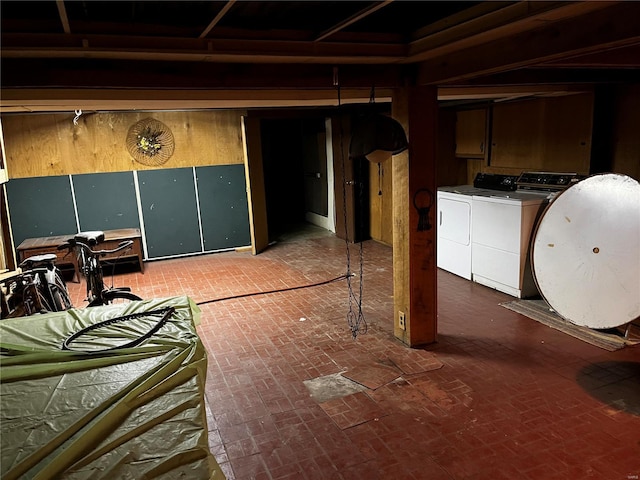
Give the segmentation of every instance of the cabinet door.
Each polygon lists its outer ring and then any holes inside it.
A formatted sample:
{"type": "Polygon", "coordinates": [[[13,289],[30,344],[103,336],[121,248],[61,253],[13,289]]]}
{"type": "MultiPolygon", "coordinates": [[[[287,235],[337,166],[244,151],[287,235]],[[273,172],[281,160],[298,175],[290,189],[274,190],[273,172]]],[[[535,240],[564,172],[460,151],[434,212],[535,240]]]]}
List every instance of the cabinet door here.
{"type": "Polygon", "coordinates": [[[589,171],[591,144],[593,97],[592,93],[554,98],[542,98],[507,104],[500,104],[493,107],[491,155],[490,163],[491,167],[502,167],[523,170],[532,170],[585,173],[589,171]]]}
{"type": "Polygon", "coordinates": [[[494,167],[504,167],[519,168],[525,170],[541,170],[544,146],[544,137],[543,133],[544,121],[544,103],[539,100],[529,100],[515,103],[495,105],[493,109],[492,130],[492,141],[490,165],[494,167]]]}
{"type": "Polygon", "coordinates": [[[487,113],[486,109],[480,109],[478,110],[458,111],[456,125],[456,156],[467,158],[484,158],[485,153],[486,131],[486,117],[487,113]]]}

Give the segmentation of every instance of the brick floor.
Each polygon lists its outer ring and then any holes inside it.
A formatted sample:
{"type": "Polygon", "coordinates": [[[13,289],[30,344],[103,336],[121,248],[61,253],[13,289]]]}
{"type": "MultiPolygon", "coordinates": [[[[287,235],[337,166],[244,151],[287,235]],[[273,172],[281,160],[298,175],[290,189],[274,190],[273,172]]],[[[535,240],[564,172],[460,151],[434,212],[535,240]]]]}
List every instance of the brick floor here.
{"type": "MultiPolygon", "coordinates": [[[[369,331],[353,339],[346,323],[350,303],[345,279],[309,288],[294,288],[336,278],[346,272],[346,245],[326,231],[310,229],[308,233],[276,243],[258,257],[246,252],[227,252],[146,263],[145,271],[117,275],[116,285],[128,285],[143,298],[188,295],[196,302],[228,298],[202,305],[202,325],[197,329],[209,353],[206,392],[210,447],[229,480],[262,479],[322,480],[335,479],[599,479],[626,480],[640,477],[640,347],[629,347],[613,352],[604,351],[499,306],[513,298],[443,271],[439,271],[438,342],[420,349],[409,349],[393,338],[392,249],[370,240],[364,243],[363,312],[369,331]],[[303,381],[342,372],[370,387],[367,391],[319,404],[312,398],[303,381]],[[258,295],[248,294],[286,290],[258,295]]],[[[84,285],[70,284],[75,305],[82,305],[84,285]]],[[[358,247],[351,251],[352,271],[358,272],[358,247]]],[[[351,281],[358,292],[357,276],[351,281]]]]}

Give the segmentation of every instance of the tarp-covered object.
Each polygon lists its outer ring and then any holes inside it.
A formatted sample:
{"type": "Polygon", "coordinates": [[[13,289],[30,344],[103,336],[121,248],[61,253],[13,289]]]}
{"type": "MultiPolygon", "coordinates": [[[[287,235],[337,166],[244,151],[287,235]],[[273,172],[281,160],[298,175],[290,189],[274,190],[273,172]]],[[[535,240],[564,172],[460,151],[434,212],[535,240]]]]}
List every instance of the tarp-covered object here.
{"type": "Polygon", "coordinates": [[[196,332],[199,309],[187,296],[134,302],[124,306],[95,307],[0,321],[0,394],[1,458],[0,471],[2,479],[172,479],[225,479],[209,450],[204,395],[206,372],[206,352],[196,332]],[[160,317],[136,318],[89,332],[86,339],[79,338],[70,346],[79,350],[94,349],[93,353],[61,350],[61,346],[66,338],[84,327],[119,315],[160,309],[169,306],[176,308],[170,318],[152,337],[135,347],[107,351],[103,349],[127,343],[149,331],[160,317]]]}

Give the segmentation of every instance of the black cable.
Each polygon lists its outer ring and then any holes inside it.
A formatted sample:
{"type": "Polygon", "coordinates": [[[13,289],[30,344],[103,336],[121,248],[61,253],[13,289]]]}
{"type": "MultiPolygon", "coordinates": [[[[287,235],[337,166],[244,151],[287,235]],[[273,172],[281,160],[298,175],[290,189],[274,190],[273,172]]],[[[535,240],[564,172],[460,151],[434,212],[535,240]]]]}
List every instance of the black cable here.
{"type": "Polygon", "coordinates": [[[121,349],[134,347],[150,337],[162,327],[175,311],[175,307],[170,306],[155,310],[130,314],[109,319],[90,325],[78,331],[65,339],[62,345],[62,350],[67,350],[90,354],[101,353],[121,349]],[[69,347],[71,343],[81,336],[99,328],[113,324],[137,318],[162,314],[161,318],[148,332],[133,340],[124,344],[100,350],[76,350],[69,347]]]}
{"type": "Polygon", "coordinates": [[[251,296],[283,292],[312,287],[324,285],[330,283],[347,278],[348,278],[348,274],[344,274],[329,280],[322,281],[317,283],[304,285],[273,290],[260,292],[255,292],[244,294],[242,294],[203,301],[201,302],[197,302],[196,305],[203,305],[216,302],[247,297],[251,296]]]}
{"type": "MultiPolygon", "coordinates": [[[[161,309],[131,314],[105,320],[88,326],[82,329],[65,339],[62,345],[62,350],[66,350],[90,354],[101,353],[121,349],[133,347],[141,343],[149,338],[161,328],[175,311],[175,307],[166,307],[161,309]],[[92,350],[88,351],[72,349],[69,345],[78,338],[96,329],[116,323],[122,322],[136,318],[159,314],[163,314],[163,317],[145,334],[130,342],[117,346],[99,350],[92,350]]],[[[282,292],[324,285],[343,279],[348,278],[347,273],[334,278],[320,282],[281,289],[237,295],[204,301],[195,303],[198,305],[202,305],[227,300],[259,295],[282,292]]]]}
{"type": "MultiPolygon", "coordinates": [[[[363,250],[362,241],[360,242],[359,257],[360,262],[359,269],[359,297],[355,295],[351,281],[351,277],[354,276],[351,272],[351,257],[349,242],[347,210],[346,191],[346,165],[344,151],[344,145],[343,120],[341,114],[339,117],[339,141],[341,157],[342,173],[343,211],[345,237],[348,293],[349,303],[349,310],[347,314],[347,322],[354,340],[359,333],[366,333],[367,327],[362,308],[363,268],[363,250]],[[354,310],[354,302],[358,308],[357,316],[354,310]]],[[[360,176],[357,183],[354,169],[354,177],[351,183],[354,187],[358,184],[359,186],[358,195],[362,209],[363,199],[362,173],[359,169],[360,176]]],[[[339,82],[337,85],[338,107],[341,108],[341,92],[339,82]]],[[[363,234],[363,215],[360,211],[360,230],[363,234]]],[[[358,165],[361,169],[363,158],[360,156],[358,165]]]]}

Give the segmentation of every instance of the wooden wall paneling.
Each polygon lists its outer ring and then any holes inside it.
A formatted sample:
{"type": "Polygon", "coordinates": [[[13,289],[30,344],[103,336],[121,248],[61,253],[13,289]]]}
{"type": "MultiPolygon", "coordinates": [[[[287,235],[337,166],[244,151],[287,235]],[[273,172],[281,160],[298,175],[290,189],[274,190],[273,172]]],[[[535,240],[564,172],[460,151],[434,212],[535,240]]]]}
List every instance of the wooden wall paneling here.
{"type": "Polygon", "coordinates": [[[251,243],[245,173],[244,165],[222,165],[216,166],[196,167],[196,177],[204,248],[207,252],[247,246],[251,243]]]}
{"type": "Polygon", "coordinates": [[[614,129],[615,133],[615,137],[613,142],[612,163],[613,172],[627,175],[640,181],[640,136],[639,132],[640,118],[640,85],[632,85],[618,88],[615,101],[615,107],[616,115],[613,120],[615,125],[614,129]]]}
{"type": "Polygon", "coordinates": [[[598,85],[594,87],[593,96],[593,112],[591,142],[590,163],[588,172],[592,174],[598,173],[613,172],[613,157],[616,122],[611,120],[616,118],[616,88],[612,85],[598,85]]]}
{"type": "Polygon", "coordinates": [[[73,175],[72,181],[80,231],[105,230],[110,230],[128,228],[140,228],[139,214],[133,172],[112,172],[108,173],[73,175]]]}
{"type": "Polygon", "coordinates": [[[466,174],[466,181],[463,183],[467,184],[472,185],[478,173],[482,173],[486,171],[485,161],[481,159],[468,159],[466,165],[467,169],[466,174]]]}
{"type": "Polygon", "coordinates": [[[455,153],[456,143],[456,111],[451,109],[441,109],[439,110],[438,127],[437,182],[438,186],[465,184],[467,179],[467,159],[463,158],[457,157],[455,153]]]}
{"type": "Polygon", "coordinates": [[[85,112],[78,119],[77,126],[73,122],[75,114],[14,115],[3,117],[5,134],[7,165],[11,178],[15,178],[154,169],[212,165],[243,164],[244,160],[240,121],[243,111],[235,110],[188,112],[183,111],[169,112],[101,113],[85,112]],[[148,116],[165,124],[173,133],[175,144],[174,154],[163,166],[147,166],[133,160],[126,148],[126,138],[129,127],[148,116]]]}
{"type": "Polygon", "coordinates": [[[58,136],[58,131],[54,115],[48,114],[40,114],[36,115],[26,115],[8,116],[3,118],[7,166],[11,179],[20,178],[61,175],[68,173],[60,164],[62,160],[61,143],[58,136]]]}
{"type": "Polygon", "coordinates": [[[15,247],[17,248],[21,242],[27,238],[33,238],[73,234],[77,232],[77,221],[74,207],[70,180],[69,176],[57,176],[53,177],[41,177],[9,180],[6,185],[11,225],[15,247]]]}
{"type": "Polygon", "coordinates": [[[178,168],[174,169],[153,170],[137,172],[140,198],[148,257],[150,259],[168,257],[202,252],[201,233],[200,229],[193,168],[178,168]]]}

